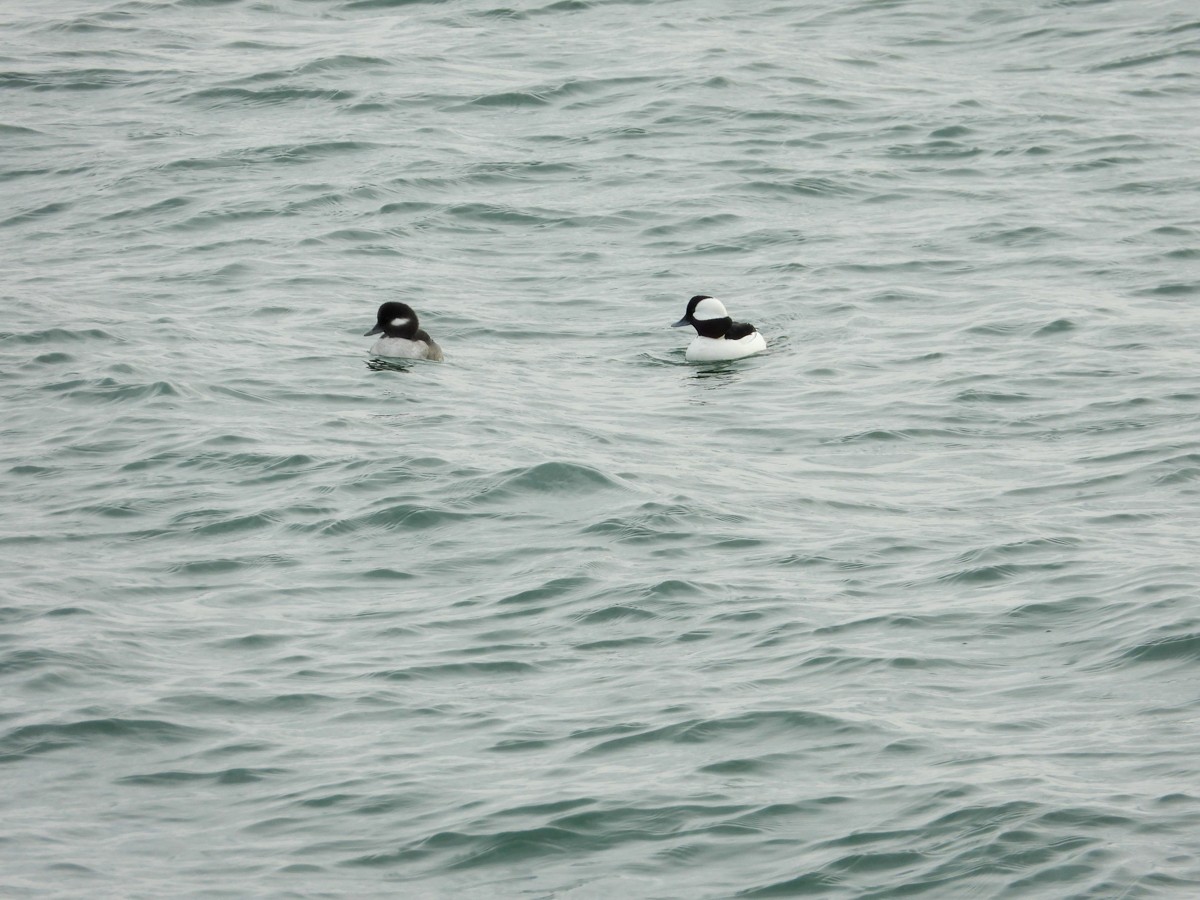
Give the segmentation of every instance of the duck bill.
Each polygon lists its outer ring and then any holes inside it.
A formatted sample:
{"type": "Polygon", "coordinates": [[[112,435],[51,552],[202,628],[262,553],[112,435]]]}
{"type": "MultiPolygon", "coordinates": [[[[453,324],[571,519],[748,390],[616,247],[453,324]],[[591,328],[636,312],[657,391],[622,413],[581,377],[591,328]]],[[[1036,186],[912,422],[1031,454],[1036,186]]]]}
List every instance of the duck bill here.
{"type": "Polygon", "coordinates": [[[682,319],[671,325],[672,328],[683,327],[692,324],[686,317],[682,319]]]}
{"type": "Polygon", "coordinates": [[[377,324],[373,329],[365,333],[364,332],[364,336],[371,336],[383,333],[383,328],[381,325],[377,324]]]}

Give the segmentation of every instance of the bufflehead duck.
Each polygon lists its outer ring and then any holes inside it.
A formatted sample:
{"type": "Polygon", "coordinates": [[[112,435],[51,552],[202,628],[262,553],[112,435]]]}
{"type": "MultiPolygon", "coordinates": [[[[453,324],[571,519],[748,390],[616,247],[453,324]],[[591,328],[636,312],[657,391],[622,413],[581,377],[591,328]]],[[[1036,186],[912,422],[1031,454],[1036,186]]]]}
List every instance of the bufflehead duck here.
{"type": "Polygon", "coordinates": [[[406,303],[392,301],[383,303],[379,308],[375,327],[363,336],[383,335],[370,350],[373,355],[384,357],[413,359],[444,360],[442,350],[424,330],[418,327],[418,316],[406,303]]]}
{"type": "Polygon", "coordinates": [[[684,317],[671,327],[691,325],[696,329],[697,335],[686,350],[686,359],[690,361],[718,361],[738,359],[766,349],[766,341],[753,325],[733,322],[723,304],[715,298],[705,295],[696,295],[690,299],[684,317]]]}

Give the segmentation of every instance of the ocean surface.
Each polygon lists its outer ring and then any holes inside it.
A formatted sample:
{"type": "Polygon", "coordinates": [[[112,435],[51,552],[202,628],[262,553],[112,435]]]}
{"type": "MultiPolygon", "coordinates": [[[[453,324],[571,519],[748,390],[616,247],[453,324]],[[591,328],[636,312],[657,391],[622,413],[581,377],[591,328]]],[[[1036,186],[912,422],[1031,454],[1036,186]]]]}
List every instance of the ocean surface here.
{"type": "Polygon", "coordinates": [[[1195,0],[813,0],[808,3],[640,0],[6,0],[0,9],[0,889],[4,898],[1090,898],[1195,898],[1200,892],[1200,11],[1195,0]],[[768,352],[736,363],[689,365],[675,321],[692,294],[711,293],[768,336],[768,352]],[[373,362],[365,333],[385,300],[409,302],[447,354],[442,364],[373,362]]]}

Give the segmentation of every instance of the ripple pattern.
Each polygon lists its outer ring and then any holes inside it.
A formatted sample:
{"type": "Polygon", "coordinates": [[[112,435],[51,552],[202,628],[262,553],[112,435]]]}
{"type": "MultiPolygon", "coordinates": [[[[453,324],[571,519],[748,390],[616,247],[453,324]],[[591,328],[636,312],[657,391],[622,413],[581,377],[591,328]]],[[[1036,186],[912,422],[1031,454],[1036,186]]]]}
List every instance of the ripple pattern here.
{"type": "Polygon", "coordinates": [[[1200,17],[1192,3],[1043,0],[1010,6],[903,0],[754,5],[606,0],[315,0],[9,4],[0,26],[0,270],[0,566],[0,895],[18,897],[769,897],[1188,898],[1200,891],[1196,672],[1200,662],[1200,445],[1198,144],[1200,17]],[[713,293],[770,336],[770,352],[735,364],[688,365],[672,323],[693,293],[713,293]],[[443,365],[372,363],[362,334],[386,299],[409,301],[448,354],[443,365]]]}

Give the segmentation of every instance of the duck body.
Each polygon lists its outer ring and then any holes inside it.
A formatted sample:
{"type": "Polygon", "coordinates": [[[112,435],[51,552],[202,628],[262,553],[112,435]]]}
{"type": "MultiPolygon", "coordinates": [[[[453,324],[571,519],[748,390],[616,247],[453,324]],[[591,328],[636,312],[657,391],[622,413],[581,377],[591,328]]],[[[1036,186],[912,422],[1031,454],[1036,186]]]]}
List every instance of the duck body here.
{"type": "Polygon", "coordinates": [[[727,337],[713,338],[698,336],[689,344],[684,356],[688,361],[697,362],[723,361],[739,359],[766,350],[766,340],[761,334],[755,331],[744,337],[733,340],[727,337]]]}
{"type": "Polygon", "coordinates": [[[371,354],[378,357],[441,361],[445,359],[442,350],[426,331],[420,328],[417,314],[405,303],[392,301],[382,304],[378,309],[376,326],[363,336],[382,335],[371,348],[371,354]]]}
{"type": "Polygon", "coordinates": [[[764,336],[751,324],[734,322],[721,301],[706,295],[696,295],[689,301],[684,317],[671,327],[693,326],[698,333],[686,350],[685,357],[688,361],[702,362],[735,360],[764,351],[767,345],[764,336]]]}

